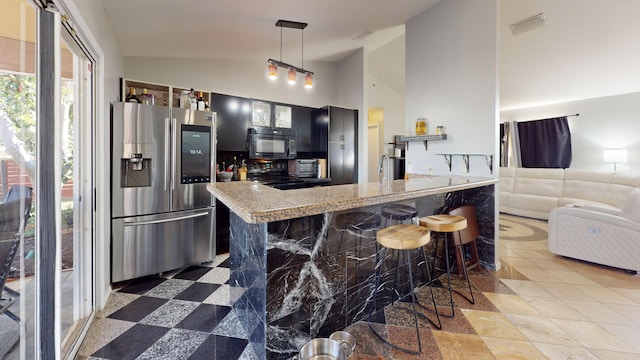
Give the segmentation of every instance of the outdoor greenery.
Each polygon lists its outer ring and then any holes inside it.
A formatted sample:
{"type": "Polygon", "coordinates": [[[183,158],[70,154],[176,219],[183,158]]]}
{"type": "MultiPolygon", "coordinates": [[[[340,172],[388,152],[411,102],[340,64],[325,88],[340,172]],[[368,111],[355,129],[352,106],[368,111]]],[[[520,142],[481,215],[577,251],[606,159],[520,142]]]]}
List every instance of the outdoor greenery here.
{"type": "MultiPolygon", "coordinates": [[[[36,146],[36,79],[34,75],[0,72],[0,144],[4,150],[29,177],[32,184],[34,183],[36,166],[35,162],[36,146]]],[[[71,179],[73,163],[73,90],[72,81],[63,81],[61,88],[61,103],[63,126],[61,137],[62,144],[62,183],[71,179]]]]}

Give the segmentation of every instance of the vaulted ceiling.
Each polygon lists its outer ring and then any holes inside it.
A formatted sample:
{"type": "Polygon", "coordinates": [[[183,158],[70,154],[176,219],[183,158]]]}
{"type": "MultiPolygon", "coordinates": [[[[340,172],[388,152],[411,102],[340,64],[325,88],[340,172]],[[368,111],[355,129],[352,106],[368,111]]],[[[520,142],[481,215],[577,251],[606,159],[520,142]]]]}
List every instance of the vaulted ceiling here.
{"type": "MultiPolygon", "coordinates": [[[[399,2],[384,0],[273,0],[269,1],[255,0],[232,1],[224,0],[101,0],[124,56],[138,56],[213,59],[256,59],[279,58],[282,43],[282,60],[298,66],[304,53],[304,61],[339,61],[356,49],[363,47],[369,50],[370,69],[378,77],[400,92],[404,92],[404,23],[443,0],[403,0],[399,2]],[[304,31],[275,27],[277,19],[305,22],[309,25],[304,31]]],[[[635,18],[640,12],[640,0],[509,0],[500,2],[499,45],[500,93],[501,107],[505,109],[621,94],[640,91],[640,42],[636,39],[640,31],[640,23],[635,18]],[[509,24],[543,12],[547,23],[540,27],[515,36],[510,32],[509,24]]],[[[13,17],[8,10],[0,16],[0,36],[12,37],[3,30],[13,17]]]]}

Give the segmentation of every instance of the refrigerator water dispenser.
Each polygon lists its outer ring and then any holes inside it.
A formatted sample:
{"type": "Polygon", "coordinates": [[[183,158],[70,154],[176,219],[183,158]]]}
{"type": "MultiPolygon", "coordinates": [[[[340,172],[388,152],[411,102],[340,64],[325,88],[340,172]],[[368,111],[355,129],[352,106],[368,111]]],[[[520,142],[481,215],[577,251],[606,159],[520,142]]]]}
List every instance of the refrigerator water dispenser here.
{"type": "Polygon", "coordinates": [[[121,159],[121,187],[125,188],[132,187],[146,187],[151,186],[151,159],[147,158],[143,158],[141,153],[133,153],[130,158],[121,159]]]}

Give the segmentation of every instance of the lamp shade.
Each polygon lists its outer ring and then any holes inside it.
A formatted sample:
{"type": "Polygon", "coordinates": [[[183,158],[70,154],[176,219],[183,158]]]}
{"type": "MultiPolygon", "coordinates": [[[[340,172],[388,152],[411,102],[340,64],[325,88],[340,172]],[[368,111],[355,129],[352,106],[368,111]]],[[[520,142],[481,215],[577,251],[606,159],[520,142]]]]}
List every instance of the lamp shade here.
{"type": "Polygon", "coordinates": [[[287,80],[290,85],[294,85],[296,82],[296,71],[292,69],[291,68],[288,72],[288,80],[287,80]]]}
{"type": "Polygon", "coordinates": [[[269,64],[268,67],[268,78],[272,80],[276,80],[277,78],[277,66],[273,64],[269,64]]]}
{"type": "Polygon", "coordinates": [[[627,149],[607,149],[603,150],[603,162],[608,163],[627,163],[627,149]]]}
{"type": "Polygon", "coordinates": [[[309,89],[313,87],[313,76],[309,74],[305,75],[305,82],[304,86],[309,89]]]}

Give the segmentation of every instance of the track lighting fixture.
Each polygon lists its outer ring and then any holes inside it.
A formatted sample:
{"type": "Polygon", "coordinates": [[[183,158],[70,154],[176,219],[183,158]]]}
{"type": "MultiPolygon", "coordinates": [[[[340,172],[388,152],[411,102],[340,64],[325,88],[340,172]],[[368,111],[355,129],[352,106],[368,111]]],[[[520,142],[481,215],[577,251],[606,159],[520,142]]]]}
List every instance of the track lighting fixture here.
{"type": "Polygon", "coordinates": [[[313,88],[313,72],[303,69],[304,61],[304,42],[303,31],[307,24],[299,22],[284,20],[278,20],[275,25],[281,28],[280,47],[280,60],[268,59],[268,71],[267,75],[269,79],[273,80],[277,79],[278,68],[283,68],[288,69],[287,83],[294,85],[297,81],[297,73],[303,74],[305,76],[304,83],[305,88],[313,88]],[[301,30],[302,36],[302,48],[301,52],[302,56],[301,67],[298,67],[282,62],[282,27],[297,29],[301,30]]]}

